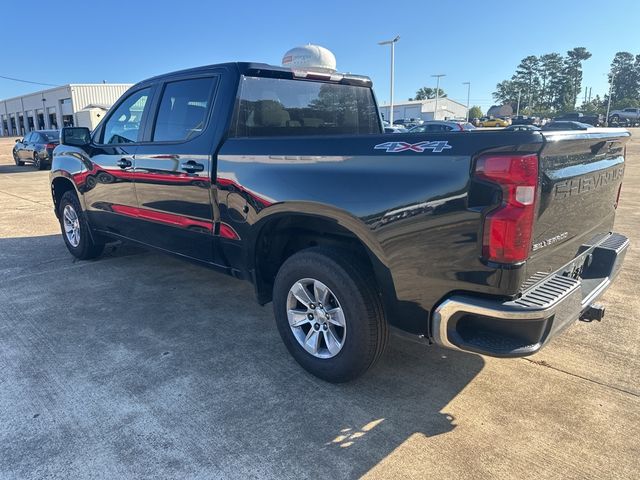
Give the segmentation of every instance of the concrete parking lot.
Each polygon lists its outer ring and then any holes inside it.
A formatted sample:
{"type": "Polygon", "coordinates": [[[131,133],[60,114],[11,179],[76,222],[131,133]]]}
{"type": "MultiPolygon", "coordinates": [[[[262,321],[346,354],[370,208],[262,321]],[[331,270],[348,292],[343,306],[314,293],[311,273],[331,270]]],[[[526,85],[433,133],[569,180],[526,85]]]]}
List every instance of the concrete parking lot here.
{"type": "Polygon", "coordinates": [[[628,148],[628,163],[616,228],[632,238],[633,245],[619,279],[603,298],[608,310],[604,322],[577,323],[540,353],[527,359],[503,360],[425,347],[394,339],[381,364],[358,381],[344,385],[330,385],[305,373],[289,356],[276,331],[270,306],[258,307],[249,284],[156,253],[129,246],[114,246],[95,262],[76,262],[65,248],[52,210],[47,172],[14,165],[10,154],[13,139],[0,139],[0,478],[181,478],[302,478],[569,479],[640,478],[640,469],[640,197],[640,129],[628,148]]]}

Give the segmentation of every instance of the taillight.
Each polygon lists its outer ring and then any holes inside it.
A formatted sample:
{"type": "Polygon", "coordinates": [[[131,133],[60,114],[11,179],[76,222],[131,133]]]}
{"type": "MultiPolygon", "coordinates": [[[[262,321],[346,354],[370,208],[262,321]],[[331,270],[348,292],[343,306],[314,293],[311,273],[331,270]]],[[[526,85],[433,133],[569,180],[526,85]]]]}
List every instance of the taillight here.
{"type": "Polygon", "coordinates": [[[46,144],[45,145],[45,149],[54,149],[56,146],[57,145],[52,143],[48,143],[46,144]]]}
{"type": "Polygon", "coordinates": [[[538,155],[509,156],[487,155],[479,158],[476,165],[475,174],[477,178],[496,184],[502,189],[502,200],[501,205],[486,215],[483,230],[483,257],[491,261],[502,263],[517,263],[527,259],[531,248],[535,211],[536,193],[538,182],[538,155]]]}

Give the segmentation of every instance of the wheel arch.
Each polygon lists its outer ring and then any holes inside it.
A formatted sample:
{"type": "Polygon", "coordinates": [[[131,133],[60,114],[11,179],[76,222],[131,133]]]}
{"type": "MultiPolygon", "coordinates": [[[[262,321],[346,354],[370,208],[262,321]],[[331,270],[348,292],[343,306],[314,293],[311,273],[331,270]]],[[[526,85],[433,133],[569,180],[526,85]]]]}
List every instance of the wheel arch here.
{"type": "Polygon", "coordinates": [[[285,260],[295,253],[305,248],[316,246],[329,246],[342,248],[353,252],[361,257],[373,274],[383,301],[385,311],[389,313],[394,310],[397,299],[393,282],[386,258],[380,244],[363,221],[348,213],[334,207],[304,204],[298,205],[275,205],[272,212],[255,223],[252,229],[253,236],[248,243],[246,262],[255,287],[258,300],[260,304],[268,303],[272,298],[273,281],[279,268],[285,260]]]}
{"type": "Polygon", "coordinates": [[[62,197],[67,191],[73,191],[78,198],[82,209],[85,210],[84,198],[83,197],[78,190],[75,183],[68,172],[60,171],[52,172],[50,181],[51,187],[52,198],[54,206],[54,211],[57,217],[59,213],[58,210],[59,204],[62,197]]]}

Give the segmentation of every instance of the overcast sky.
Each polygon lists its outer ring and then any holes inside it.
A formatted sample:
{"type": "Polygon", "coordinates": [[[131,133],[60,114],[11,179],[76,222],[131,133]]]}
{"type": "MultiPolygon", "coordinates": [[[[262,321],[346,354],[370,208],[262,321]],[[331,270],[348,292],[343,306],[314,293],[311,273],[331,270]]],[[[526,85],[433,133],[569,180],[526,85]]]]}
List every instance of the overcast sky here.
{"type": "MultiPolygon", "coordinates": [[[[432,74],[446,73],[440,86],[453,98],[466,103],[466,88],[461,82],[471,81],[471,102],[485,109],[492,104],[492,93],[497,82],[510,77],[522,57],[553,52],[563,53],[576,46],[585,46],[594,56],[584,64],[584,86],[593,87],[593,94],[603,94],[608,90],[606,74],[614,54],[622,50],[640,54],[640,0],[598,1],[594,0],[518,1],[513,2],[405,0],[384,1],[334,0],[286,2],[268,0],[218,1],[132,1],[111,0],[102,2],[70,1],[56,3],[33,0],[27,3],[10,1],[1,6],[3,45],[0,49],[0,75],[52,84],[108,82],[136,82],[153,75],[183,68],[227,61],[257,61],[280,65],[284,51],[296,45],[315,43],[329,48],[337,57],[338,70],[371,76],[380,103],[389,100],[389,47],[378,46],[376,42],[401,35],[396,50],[396,101],[408,99],[420,86],[436,86],[432,74]]],[[[47,87],[0,79],[0,100],[47,87]]]]}

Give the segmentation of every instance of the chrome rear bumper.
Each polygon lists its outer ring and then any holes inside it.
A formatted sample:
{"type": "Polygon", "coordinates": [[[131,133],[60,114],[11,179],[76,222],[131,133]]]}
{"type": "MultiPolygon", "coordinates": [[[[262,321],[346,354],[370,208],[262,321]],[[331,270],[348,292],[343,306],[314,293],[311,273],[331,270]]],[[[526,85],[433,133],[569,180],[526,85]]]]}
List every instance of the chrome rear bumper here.
{"type": "Polygon", "coordinates": [[[442,301],[436,308],[432,316],[431,332],[434,343],[448,348],[502,357],[514,357],[530,355],[536,352],[553,337],[580,317],[603,293],[618,273],[630,241],[623,235],[613,233],[596,244],[584,246],[580,254],[566,265],[552,274],[538,273],[529,281],[521,296],[513,300],[505,301],[465,294],[455,294],[442,301]],[[577,265],[581,267],[581,275],[576,279],[562,274],[574,270],[577,265]]]}

